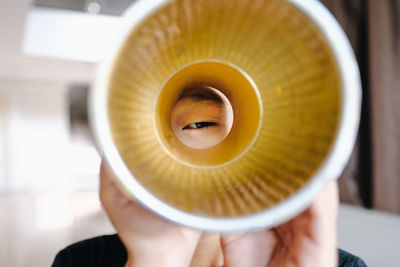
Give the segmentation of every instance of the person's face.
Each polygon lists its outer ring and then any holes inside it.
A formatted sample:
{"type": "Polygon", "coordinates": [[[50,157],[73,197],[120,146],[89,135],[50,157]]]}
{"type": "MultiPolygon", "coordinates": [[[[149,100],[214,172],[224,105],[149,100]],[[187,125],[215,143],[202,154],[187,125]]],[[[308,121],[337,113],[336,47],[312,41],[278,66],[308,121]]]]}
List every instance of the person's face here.
{"type": "Polygon", "coordinates": [[[184,144],[189,147],[197,149],[206,149],[214,146],[222,142],[229,133],[232,127],[233,121],[233,111],[228,99],[219,91],[211,87],[205,86],[198,86],[184,93],[178,100],[172,110],[171,115],[171,126],[177,138],[184,144]]]}

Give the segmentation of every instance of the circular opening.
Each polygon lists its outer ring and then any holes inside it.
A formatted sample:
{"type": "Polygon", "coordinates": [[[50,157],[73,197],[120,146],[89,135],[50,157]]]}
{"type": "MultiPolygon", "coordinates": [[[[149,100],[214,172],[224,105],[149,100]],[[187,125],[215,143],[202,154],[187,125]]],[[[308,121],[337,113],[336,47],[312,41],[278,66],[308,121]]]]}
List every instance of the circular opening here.
{"type": "Polygon", "coordinates": [[[238,158],[243,154],[256,138],[261,125],[262,113],[261,99],[255,84],[244,71],[228,63],[210,60],[191,63],[178,70],[169,77],[163,87],[157,100],[155,123],[157,135],[162,145],[171,156],[189,165],[199,167],[215,167],[238,158]]]}
{"type": "MultiPolygon", "coordinates": [[[[165,216],[182,223],[193,225],[197,219],[200,226],[207,223],[227,228],[256,221],[253,226],[262,225],[261,215],[266,221],[275,222],[277,218],[288,218],[281,211],[297,209],[303,202],[305,194],[295,192],[310,192],[307,188],[324,178],[324,174],[336,173],[338,151],[343,139],[336,139],[348,125],[348,87],[342,88],[347,76],[341,77],[336,62],[343,63],[353,57],[337,61],[322,31],[302,12],[286,1],[255,1],[263,5],[237,6],[238,1],[202,1],[202,5],[172,1],[158,13],[154,13],[135,28],[116,59],[112,71],[105,81],[101,92],[107,105],[107,120],[100,116],[97,122],[106,125],[97,132],[109,140],[108,133],[112,135],[111,143],[103,144],[105,154],[123,183],[141,202],[165,216]],[[228,98],[233,111],[232,129],[222,142],[209,148],[195,149],[184,144],[178,139],[171,126],[171,111],[184,90],[197,86],[209,86],[218,90],[228,98]],[[189,14],[196,16],[175,16],[170,14],[189,14]],[[172,23],[165,27],[165,17],[172,23]],[[243,23],[245,16],[251,18],[243,23]],[[291,203],[283,204],[288,198],[291,203]]],[[[342,55],[335,50],[335,55],[342,55]]]]}
{"type": "Polygon", "coordinates": [[[233,119],[233,109],[227,97],[221,91],[209,86],[195,86],[194,88],[190,88],[182,93],[173,107],[171,113],[171,127],[176,137],[186,146],[196,149],[205,149],[213,147],[221,143],[227,136],[232,129],[233,119]]]}

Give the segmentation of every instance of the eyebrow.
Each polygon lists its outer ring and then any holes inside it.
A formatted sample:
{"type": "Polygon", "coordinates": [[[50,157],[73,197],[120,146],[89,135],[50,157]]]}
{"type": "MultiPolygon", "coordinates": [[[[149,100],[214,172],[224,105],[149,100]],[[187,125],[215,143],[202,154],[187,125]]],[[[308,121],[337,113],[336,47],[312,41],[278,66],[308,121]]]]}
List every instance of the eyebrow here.
{"type": "Polygon", "coordinates": [[[206,91],[208,90],[202,90],[204,91],[196,92],[191,92],[185,93],[177,100],[179,101],[187,99],[189,99],[196,102],[201,101],[211,101],[219,103],[223,103],[223,100],[217,95],[212,92],[206,91]]]}

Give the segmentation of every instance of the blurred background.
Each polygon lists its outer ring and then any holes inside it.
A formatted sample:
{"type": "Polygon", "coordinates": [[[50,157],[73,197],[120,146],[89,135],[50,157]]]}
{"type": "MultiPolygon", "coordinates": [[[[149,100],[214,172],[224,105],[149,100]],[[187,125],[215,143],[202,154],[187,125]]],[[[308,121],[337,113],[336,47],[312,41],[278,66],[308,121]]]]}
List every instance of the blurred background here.
{"type": "MultiPolygon", "coordinates": [[[[115,232],[101,209],[97,194],[99,157],[94,147],[88,124],[86,100],[99,62],[107,55],[127,21],[125,12],[135,0],[0,0],[0,266],[15,267],[29,266],[33,267],[50,266],[57,252],[69,244],[83,239],[115,232]]],[[[363,258],[369,266],[400,266],[400,166],[400,72],[400,0],[322,0],[341,23],[355,50],[360,67],[363,85],[363,102],[362,117],[358,141],[350,161],[340,181],[339,246],[363,258]]]]}

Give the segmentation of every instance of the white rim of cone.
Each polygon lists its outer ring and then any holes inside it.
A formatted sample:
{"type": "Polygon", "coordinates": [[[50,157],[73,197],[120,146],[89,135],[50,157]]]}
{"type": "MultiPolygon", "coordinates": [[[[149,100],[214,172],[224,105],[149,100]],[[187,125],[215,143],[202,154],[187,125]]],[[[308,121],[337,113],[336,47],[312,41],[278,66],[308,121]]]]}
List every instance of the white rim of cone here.
{"type": "Polygon", "coordinates": [[[113,141],[107,118],[107,87],[113,64],[116,60],[117,52],[125,40],[140,21],[171,1],[172,0],[139,0],[126,13],[129,17],[126,29],[112,57],[101,65],[90,96],[89,109],[91,125],[97,147],[101,155],[113,172],[116,178],[138,202],[155,213],[175,223],[201,230],[216,232],[226,232],[250,230],[273,227],[282,223],[299,214],[307,208],[322,189],[328,181],[336,179],[340,176],[350,156],[356,140],[361,108],[361,85],[358,67],[351,45],[341,27],[331,13],[317,0],[286,0],[305,14],[316,24],[328,43],[336,59],[338,68],[342,81],[342,98],[341,115],[336,138],[330,153],[321,166],[306,185],[286,200],[264,211],[250,215],[232,218],[217,218],[194,215],[175,208],[162,201],[150,193],[138,182],[125,165],[113,141]]]}

